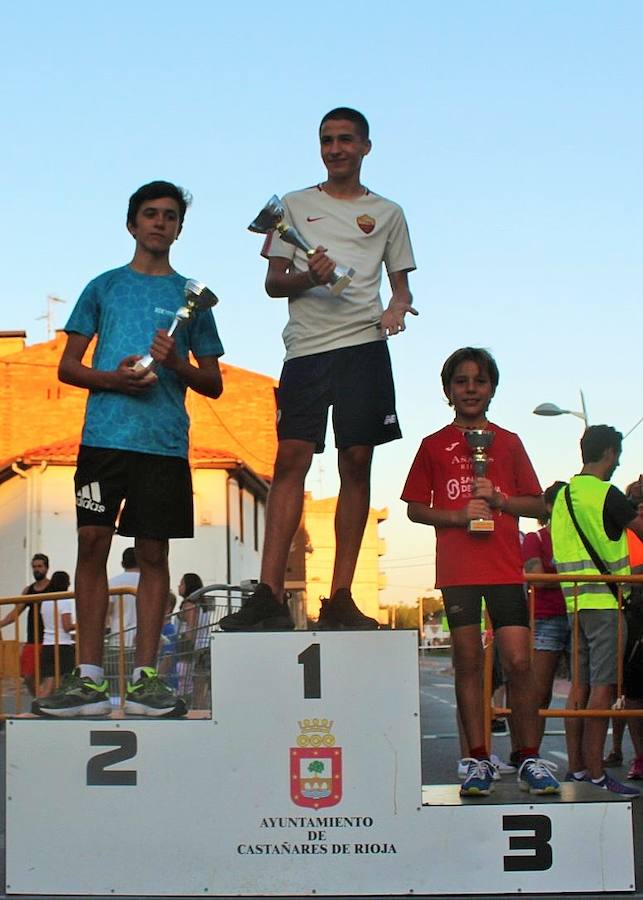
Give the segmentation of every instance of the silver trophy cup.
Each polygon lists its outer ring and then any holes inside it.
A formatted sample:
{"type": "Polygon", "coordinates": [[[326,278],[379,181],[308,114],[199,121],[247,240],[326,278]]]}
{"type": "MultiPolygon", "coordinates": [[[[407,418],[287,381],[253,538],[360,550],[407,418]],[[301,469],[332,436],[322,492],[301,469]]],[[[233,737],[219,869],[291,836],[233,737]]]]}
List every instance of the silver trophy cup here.
{"type": "MultiPolygon", "coordinates": [[[[266,204],[252,223],[248,226],[248,230],[255,233],[266,234],[276,230],[283,241],[299,248],[305,252],[307,256],[312,256],[315,251],[307,242],[296,228],[284,221],[285,209],[279,198],[274,194],[266,204]]],[[[350,284],[355,274],[355,269],[337,265],[327,286],[332,295],[337,296],[350,284]]]]}
{"type": "MultiPolygon", "coordinates": [[[[185,305],[179,308],[176,312],[174,319],[167,332],[168,336],[173,336],[179,329],[183,327],[201,310],[211,308],[219,302],[217,296],[203,283],[191,279],[186,282],[184,290],[186,301],[185,305]]],[[[133,366],[135,371],[145,370],[154,371],[158,365],[148,353],[133,366]]]]}
{"type": "MultiPolygon", "coordinates": [[[[486,452],[493,442],[494,436],[493,432],[482,429],[472,429],[464,433],[466,439],[473,452],[473,469],[475,477],[486,477],[486,473],[488,461],[486,452]]],[[[494,531],[494,520],[481,518],[469,521],[468,531],[472,533],[488,533],[494,531]]]]}

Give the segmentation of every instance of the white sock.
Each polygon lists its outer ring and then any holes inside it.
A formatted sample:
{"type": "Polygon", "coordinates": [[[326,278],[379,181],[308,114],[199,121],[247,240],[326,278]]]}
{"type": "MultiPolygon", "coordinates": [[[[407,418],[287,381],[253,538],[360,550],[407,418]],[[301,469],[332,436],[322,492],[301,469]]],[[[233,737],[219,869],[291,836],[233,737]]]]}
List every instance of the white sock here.
{"type": "Polygon", "coordinates": [[[93,680],[97,684],[101,684],[104,679],[104,667],[87,664],[81,664],[79,667],[81,677],[87,677],[93,680]]]}

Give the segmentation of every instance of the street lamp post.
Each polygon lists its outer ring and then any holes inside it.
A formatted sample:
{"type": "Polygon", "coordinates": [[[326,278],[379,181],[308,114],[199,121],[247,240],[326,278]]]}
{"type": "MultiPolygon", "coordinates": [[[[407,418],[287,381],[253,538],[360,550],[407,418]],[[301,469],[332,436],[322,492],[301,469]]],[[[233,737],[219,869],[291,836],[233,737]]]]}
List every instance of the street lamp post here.
{"type": "MultiPolygon", "coordinates": [[[[538,405],[533,411],[534,414],[542,416],[556,416],[566,414],[570,414],[583,420],[586,429],[589,425],[586,406],[584,395],[581,389],[580,394],[582,411],[577,411],[561,408],[556,404],[550,402],[546,402],[538,405]]],[[[623,440],[626,438],[643,423],[643,416],[623,436],[623,440]]]]}
{"type": "Polygon", "coordinates": [[[533,414],[544,416],[556,416],[566,414],[570,414],[581,419],[584,423],[586,429],[589,425],[585,400],[584,395],[582,390],[580,390],[581,407],[582,411],[577,411],[561,408],[556,404],[548,402],[540,404],[533,410],[533,414]]]}

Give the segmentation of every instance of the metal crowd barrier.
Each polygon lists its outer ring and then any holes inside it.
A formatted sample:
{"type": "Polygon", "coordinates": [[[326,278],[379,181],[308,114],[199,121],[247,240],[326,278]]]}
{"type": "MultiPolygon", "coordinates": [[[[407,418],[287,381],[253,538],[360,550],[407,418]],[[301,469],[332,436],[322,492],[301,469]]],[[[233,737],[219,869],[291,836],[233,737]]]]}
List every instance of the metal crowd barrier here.
{"type": "MultiPolygon", "coordinates": [[[[176,611],[165,620],[166,633],[161,636],[157,661],[157,668],[166,681],[185,699],[189,709],[211,710],[210,681],[210,637],[221,617],[239,609],[253,588],[252,584],[243,587],[224,584],[212,584],[198,590],[185,599],[190,605],[187,609],[176,611]]],[[[133,584],[109,589],[110,596],[117,596],[119,628],[115,634],[106,634],[103,661],[111,699],[116,710],[124,703],[127,681],[134,667],[135,645],[135,628],[125,629],[124,595],[136,595],[137,589],[133,584]]],[[[0,642],[0,720],[30,710],[31,700],[23,686],[20,670],[20,625],[18,616],[14,624],[15,640],[0,642]]],[[[54,686],[58,687],[62,680],[60,658],[58,600],[75,597],[74,593],[70,591],[0,598],[0,612],[4,606],[19,604],[39,606],[43,601],[55,602],[54,631],[54,686]]],[[[292,615],[298,628],[306,628],[305,606],[302,592],[293,592],[289,602],[292,615]]],[[[42,684],[40,652],[34,656],[34,680],[36,685],[42,684]]],[[[82,637],[77,627],[75,644],[76,662],[82,637]]]]}
{"type": "MultiPolygon", "coordinates": [[[[623,586],[629,584],[643,585],[643,575],[614,576],[582,574],[555,574],[529,573],[524,576],[528,589],[532,643],[532,656],[535,615],[535,589],[537,585],[569,583],[573,583],[574,612],[578,612],[578,586],[587,583],[615,584],[617,588],[618,609],[621,614],[618,620],[616,654],[617,658],[616,704],[609,709],[563,708],[544,708],[539,710],[539,716],[547,718],[632,718],[643,717],[643,709],[624,708],[622,704],[624,651],[623,616],[623,586]]],[[[485,729],[488,739],[491,732],[491,721],[494,716],[511,715],[511,706],[502,708],[492,706],[493,637],[491,636],[485,650],[484,690],[485,704],[485,729]]],[[[571,646],[571,686],[577,686],[579,669],[578,650],[578,617],[574,616],[571,646]]]]}

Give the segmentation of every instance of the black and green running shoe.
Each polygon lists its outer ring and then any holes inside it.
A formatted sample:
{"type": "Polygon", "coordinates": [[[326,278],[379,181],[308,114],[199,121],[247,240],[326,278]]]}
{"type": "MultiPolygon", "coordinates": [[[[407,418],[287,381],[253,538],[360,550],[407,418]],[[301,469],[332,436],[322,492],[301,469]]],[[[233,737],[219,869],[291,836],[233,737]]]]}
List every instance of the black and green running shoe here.
{"type": "Polygon", "coordinates": [[[139,680],[128,684],[124,707],[124,714],[142,716],[177,718],[186,715],[188,709],[183,699],[177,696],[152,667],[143,667],[139,680]]]}
{"type": "Polygon", "coordinates": [[[81,677],[80,669],[76,668],[73,672],[64,676],[61,686],[46,697],[35,699],[32,704],[31,710],[33,714],[40,716],[62,718],[107,716],[112,710],[109,696],[107,679],[100,684],[87,677],[81,677]]]}

